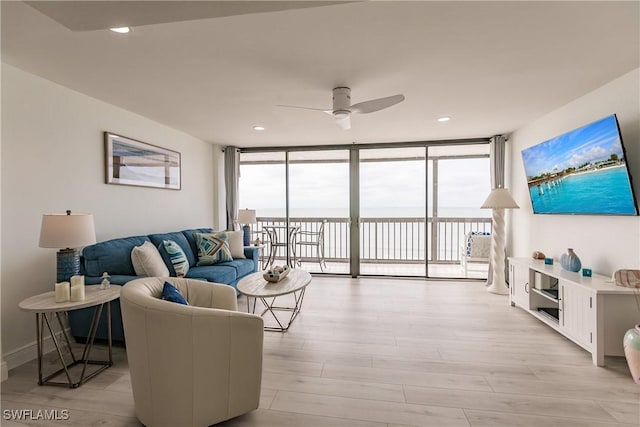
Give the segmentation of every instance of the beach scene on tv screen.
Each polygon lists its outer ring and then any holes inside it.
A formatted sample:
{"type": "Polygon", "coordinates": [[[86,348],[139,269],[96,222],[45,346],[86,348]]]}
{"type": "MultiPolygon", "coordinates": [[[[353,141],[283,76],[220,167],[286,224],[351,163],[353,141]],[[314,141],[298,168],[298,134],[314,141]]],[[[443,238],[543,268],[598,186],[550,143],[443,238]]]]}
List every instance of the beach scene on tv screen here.
{"type": "Polygon", "coordinates": [[[590,124],[524,150],[522,154],[534,213],[638,215],[615,114],[590,124]]]}

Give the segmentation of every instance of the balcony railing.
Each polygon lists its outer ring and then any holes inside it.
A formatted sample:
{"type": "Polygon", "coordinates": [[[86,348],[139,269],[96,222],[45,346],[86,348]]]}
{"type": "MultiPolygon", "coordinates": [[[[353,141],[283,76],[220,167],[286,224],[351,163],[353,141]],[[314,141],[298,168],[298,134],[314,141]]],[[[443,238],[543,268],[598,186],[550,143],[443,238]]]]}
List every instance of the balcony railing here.
{"type": "MultiPolygon", "coordinates": [[[[462,255],[461,251],[463,236],[470,231],[491,232],[491,218],[431,218],[414,218],[362,218],[360,226],[360,261],[374,263],[425,263],[425,254],[430,263],[459,263],[462,255]]],[[[299,226],[301,231],[318,231],[322,221],[327,219],[324,232],[324,250],[325,260],[329,262],[348,262],[350,254],[350,220],[346,218],[290,218],[289,226],[299,226]]],[[[269,252],[267,233],[262,231],[264,225],[286,226],[285,218],[259,217],[252,227],[253,239],[257,237],[266,244],[269,252]]],[[[312,261],[316,259],[315,248],[303,247],[295,247],[297,258],[303,261],[312,261]]],[[[277,248],[276,259],[286,259],[286,248],[277,248]]],[[[280,242],[286,241],[285,228],[278,230],[280,242]]]]}

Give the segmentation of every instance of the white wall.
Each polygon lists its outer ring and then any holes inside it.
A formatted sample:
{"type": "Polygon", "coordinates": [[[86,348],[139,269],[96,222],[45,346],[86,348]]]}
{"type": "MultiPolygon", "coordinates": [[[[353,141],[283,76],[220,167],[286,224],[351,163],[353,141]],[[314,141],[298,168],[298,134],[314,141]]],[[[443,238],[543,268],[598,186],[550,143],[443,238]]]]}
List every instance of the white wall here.
{"type": "Polygon", "coordinates": [[[626,151],[626,156],[634,183],[636,199],[640,200],[640,68],[627,74],[514,132],[509,139],[510,145],[511,179],[510,186],[513,196],[522,209],[511,211],[510,253],[515,256],[529,256],[535,249],[557,259],[569,246],[573,248],[581,259],[584,267],[591,268],[596,272],[607,275],[620,268],[640,268],[640,217],[561,215],[533,215],[521,154],[521,150],[614,113],[618,118],[626,151]]]}
{"type": "Polygon", "coordinates": [[[214,170],[215,151],[220,152],[220,148],[132,113],[34,76],[2,63],[2,105],[1,212],[1,290],[2,350],[10,369],[17,353],[35,342],[34,314],[19,311],[17,305],[22,299],[52,289],[56,278],[55,250],[38,248],[41,215],[46,212],[63,212],[67,210],[93,213],[98,241],[119,237],[214,225],[217,202],[214,197],[218,172],[214,170]],[[182,158],[182,191],[104,184],[104,162],[103,131],[109,131],[181,152],[182,158]]]}

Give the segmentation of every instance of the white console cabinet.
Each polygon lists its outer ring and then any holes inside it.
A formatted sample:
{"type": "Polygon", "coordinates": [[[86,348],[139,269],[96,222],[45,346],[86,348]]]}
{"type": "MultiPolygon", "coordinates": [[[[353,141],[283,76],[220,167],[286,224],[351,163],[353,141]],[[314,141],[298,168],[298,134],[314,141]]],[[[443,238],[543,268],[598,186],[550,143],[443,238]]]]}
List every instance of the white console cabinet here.
{"type": "Polygon", "coordinates": [[[584,277],[579,273],[565,271],[558,265],[545,265],[543,260],[536,260],[528,258],[509,258],[510,304],[521,308],[562,334],[591,353],[594,365],[604,366],[604,356],[624,356],[622,341],[625,331],[640,321],[640,314],[633,289],[617,286],[609,281],[608,277],[594,274],[593,277],[584,277]]]}

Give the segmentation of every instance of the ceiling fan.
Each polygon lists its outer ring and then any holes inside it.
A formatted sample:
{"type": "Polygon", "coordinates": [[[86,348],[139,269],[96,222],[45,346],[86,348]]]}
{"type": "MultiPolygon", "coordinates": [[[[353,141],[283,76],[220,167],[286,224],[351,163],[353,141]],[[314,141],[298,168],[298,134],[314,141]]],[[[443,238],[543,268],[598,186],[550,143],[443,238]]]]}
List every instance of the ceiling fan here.
{"type": "Polygon", "coordinates": [[[350,114],[357,113],[365,114],[375,112],[392,106],[404,100],[404,95],[400,94],[387,97],[370,100],[351,105],[351,89],[347,87],[337,87],[333,89],[333,109],[323,109],[308,107],[285,105],[277,105],[281,107],[309,109],[311,110],[322,111],[335,117],[338,125],[344,130],[348,130],[351,126],[350,119],[350,114]]]}

